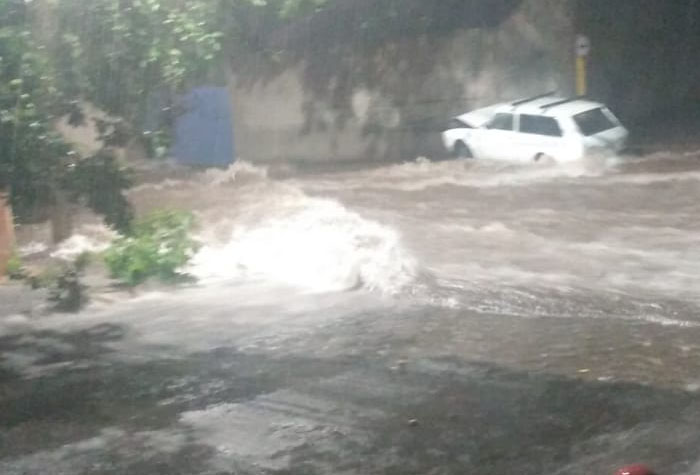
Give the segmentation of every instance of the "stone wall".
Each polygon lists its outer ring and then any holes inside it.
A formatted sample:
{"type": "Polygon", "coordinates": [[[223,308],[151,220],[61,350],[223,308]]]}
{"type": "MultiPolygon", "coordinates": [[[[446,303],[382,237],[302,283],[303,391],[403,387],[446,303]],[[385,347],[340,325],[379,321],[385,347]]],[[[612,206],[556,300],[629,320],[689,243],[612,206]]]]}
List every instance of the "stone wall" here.
{"type": "Polygon", "coordinates": [[[438,133],[449,117],[483,105],[553,90],[566,94],[571,93],[572,69],[573,22],[571,3],[565,0],[524,0],[493,24],[398,38],[370,48],[349,44],[341,46],[309,33],[313,44],[292,60],[271,68],[261,59],[233,62],[230,84],[236,146],[240,158],[253,161],[403,160],[443,154],[438,133]]]}

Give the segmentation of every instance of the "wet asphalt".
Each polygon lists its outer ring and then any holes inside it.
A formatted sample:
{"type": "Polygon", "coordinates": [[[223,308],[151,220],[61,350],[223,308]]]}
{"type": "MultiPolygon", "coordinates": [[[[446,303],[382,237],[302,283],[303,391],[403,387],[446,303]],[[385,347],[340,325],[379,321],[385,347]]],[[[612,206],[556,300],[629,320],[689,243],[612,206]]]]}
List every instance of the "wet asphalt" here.
{"type": "MultiPolygon", "coordinates": [[[[82,317],[77,325],[72,317],[58,317],[74,323],[43,325],[16,317],[0,339],[2,366],[0,378],[0,472],[4,474],[490,474],[612,473],[616,466],[634,461],[647,461],[667,473],[695,473],[700,443],[700,387],[646,384],[599,376],[595,367],[575,369],[581,362],[550,367],[544,358],[521,359],[527,347],[531,353],[556,351],[557,341],[524,341],[516,354],[490,358],[496,351],[482,346],[497,332],[559,332],[564,323],[545,319],[472,314],[432,307],[396,309],[388,306],[380,321],[376,310],[348,309],[340,318],[242,321],[224,330],[226,337],[217,339],[192,327],[180,329],[202,344],[194,346],[139,340],[140,333],[155,328],[141,325],[138,317],[151,318],[157,306],[152,302],[82,317]]],[[[193,297],[163,308],[165,323],[195,312],[221,313],[221,309],[198,305],[193,297]]],[[[626,326],[601,320],[599,332],[625,332],[626,326]]],[[[649,324],[629,325],[640,331],[675,333],[649,324]]]]}

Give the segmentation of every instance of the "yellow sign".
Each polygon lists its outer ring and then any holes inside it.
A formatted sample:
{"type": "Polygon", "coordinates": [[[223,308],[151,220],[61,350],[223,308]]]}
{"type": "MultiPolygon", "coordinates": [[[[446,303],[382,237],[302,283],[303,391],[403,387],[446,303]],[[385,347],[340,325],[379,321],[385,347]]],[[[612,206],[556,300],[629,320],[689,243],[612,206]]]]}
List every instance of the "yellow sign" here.
{"type": "Polygon", "coordinates": [[[577,56],[576,61],[576,94],[579,96],[585,96],[587,93],[587,61],[585,56],[577,56]]]}
{"type": "Polygon", "coordinates": [[[587,94],[587,58],[590,53],[591,47],[591,41],[586,35],[578,35],[575,42],[576,62],[576,94],[579,96],[583,96],[587,94]]]}

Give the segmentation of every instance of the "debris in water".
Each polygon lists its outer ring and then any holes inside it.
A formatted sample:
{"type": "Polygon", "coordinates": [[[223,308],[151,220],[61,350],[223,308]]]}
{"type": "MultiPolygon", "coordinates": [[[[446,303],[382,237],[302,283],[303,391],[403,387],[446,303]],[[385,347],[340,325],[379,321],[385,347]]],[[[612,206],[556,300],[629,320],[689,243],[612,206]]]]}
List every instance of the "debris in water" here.
{"type": "Polygon", "coordinates": [[[620,469],[616,472],[616,475],[656,475],[651,469],[644,465],[638,464],[627,466],[620,469]]]}

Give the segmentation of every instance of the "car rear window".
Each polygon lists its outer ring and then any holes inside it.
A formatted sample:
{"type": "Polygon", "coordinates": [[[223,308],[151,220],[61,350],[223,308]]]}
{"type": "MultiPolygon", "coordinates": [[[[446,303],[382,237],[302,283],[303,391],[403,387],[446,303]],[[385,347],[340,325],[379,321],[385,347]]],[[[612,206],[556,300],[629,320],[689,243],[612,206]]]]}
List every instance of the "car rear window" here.
{"type": "Polygon", "coordinates": [[[588,136],[596,134],[616,127],[616,125],[605,113],[601,108],[597,108],[575,115],[574,120],[583,135],[588,136]]]}
{"type": "Polygon", "coordinates": [[[551,117],[541,116],[522,114],[520,117],[520,132],[539,135],[561,137],[562,135],[562,131],[557,121],[551,117]]]}

